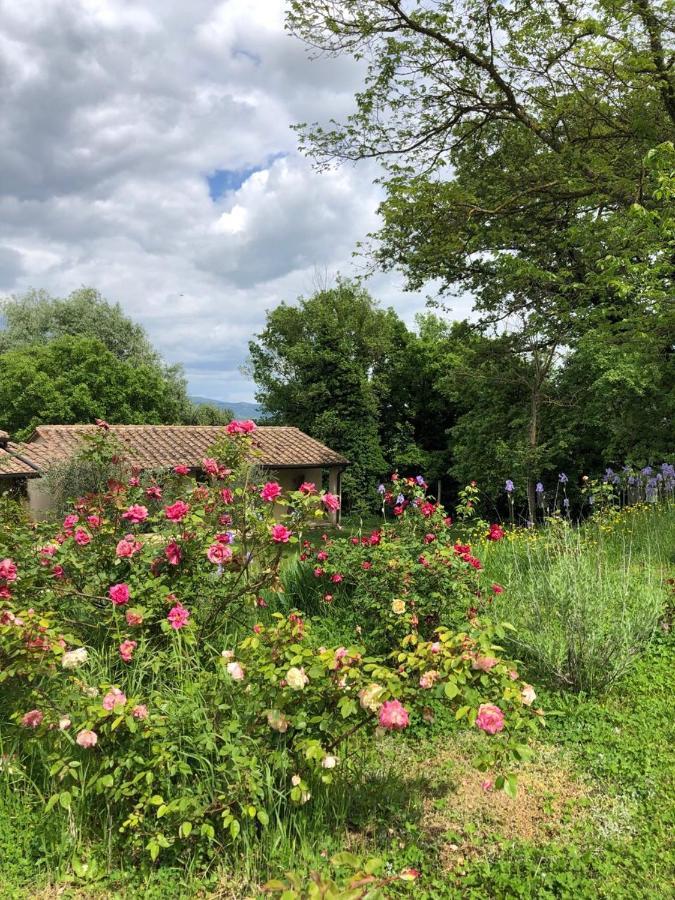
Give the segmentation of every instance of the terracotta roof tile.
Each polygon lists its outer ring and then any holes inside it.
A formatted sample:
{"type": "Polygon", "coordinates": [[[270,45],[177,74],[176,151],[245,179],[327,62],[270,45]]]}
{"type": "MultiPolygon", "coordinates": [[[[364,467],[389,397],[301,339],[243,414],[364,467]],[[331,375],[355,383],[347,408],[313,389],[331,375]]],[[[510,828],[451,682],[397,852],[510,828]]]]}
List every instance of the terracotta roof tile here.
{"type": "MultiPolygon", "coordinates": [[[[110,430],[126,447],[129,461],[143,468],[164,468],[180,464],[196,467],[217,439],[226,434],[222,426],[115,425],[111,425],[110,430]]],[[[259,426],[252,436],[260,452],[263,466],[274,468],[302,466],[317,467],[347,464],[347,459],[294,427],[276,426],[259,426]]],[[[95,425],[45,425],[38,427],[28,442],[20,444],[9,443],[8,449],[23,456],[44,472],[51,465],[72,456],[81,445],[82,437],[97,430],[95,425]]],[[[17,465],[16,459],[9,463],[0,455],[0,475],[35,474],[28,466],[24,467],[27,471],[14,471],[17,465]]]]}

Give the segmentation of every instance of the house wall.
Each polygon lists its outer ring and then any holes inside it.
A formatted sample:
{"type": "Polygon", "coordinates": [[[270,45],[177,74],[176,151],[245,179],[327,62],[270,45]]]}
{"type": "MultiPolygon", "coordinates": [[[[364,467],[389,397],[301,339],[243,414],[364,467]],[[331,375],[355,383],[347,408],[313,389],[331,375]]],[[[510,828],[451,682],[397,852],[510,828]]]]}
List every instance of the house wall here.
{"type": "Polygon", "coordinates": [[[29,508],[31,517],[35,520],[41,520],[46,518],[50,510],[53,509],[53,501],[45,486],[43,478],[31,478],[27,480],[27,491],[29,508]]]}
{"type": "MultiPolygon", "coordinates": [[[[280,469],[272,473],[285,492],[297,490],[303,482],[314,482],[318,490],[322,489],[323,473],[323,468],[299,468],[280,469]]],[[[329,467],[328,472],[328,490],[332,493],[338,494],[340,467],[329,467]]],[[[284,509],[282,505],[277,504],[275,511],[278,518],[283,514],[284,509]]],[[[338,521],[338,513],[332,512],[329,517],[334,524],[338,521]]]]}

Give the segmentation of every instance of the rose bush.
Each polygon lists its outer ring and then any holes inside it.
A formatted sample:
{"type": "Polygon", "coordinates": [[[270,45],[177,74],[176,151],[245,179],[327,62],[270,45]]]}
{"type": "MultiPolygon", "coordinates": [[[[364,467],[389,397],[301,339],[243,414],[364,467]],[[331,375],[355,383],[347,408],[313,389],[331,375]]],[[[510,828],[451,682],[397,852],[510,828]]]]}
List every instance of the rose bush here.
{"type": "MultiPolygon", "coordinates": [[[[474,616],[471,627],[449,628],[452,608],[437,598],[451,591],[455,604],[476,596],[478,566],[468,549],[446,545],[442,511],[422,498],[420,485],[406,489],[405,527],[391,535],[384,529],[349,547],[347,556],[327,542],[325,569],[371,600],[358,645],[321,647],[302,611],[270,614],[262,597],[278,590],[281,561],[286,547],[302,541],[310,524],[335,507],[337,499],[307,483],[288,495],[257,469],[253,423],[231,423],[228,435],[203,462],[202,481],[197,483],[182,466],[161,475],[130,473],[126,481],[111,481],[105,493],[78,499],[57,530],[47,525],[18,527],[4,534],[0,554],[0,673],[2,718],[13,723],[2,744],[12,743],[15,759],[55,813],[69,816],[69,831],[83,841],[100,834],[154,860],[163,851],[221,850],[247,832],[265,828],[280,802],[304,805],[332,785],[336,770],[349,777],[351,745],[386,731],[401,731],[429,717],[429,698],[444,699],[469,726],[486,733],[481,765],[508,769],[512,761],[527,757],[527,737],[540,721],[532,687],[522,682],[513,664],[500,658],[501,629],[482,627],[474,616]],[[421,539],[431,560],[411,573],[413,546],[421,539]],[[381,624],[374,613],[381,608],[392,618],[381,624]]],[[[107,439],[103,422],[92,449],[107,439]]]]}

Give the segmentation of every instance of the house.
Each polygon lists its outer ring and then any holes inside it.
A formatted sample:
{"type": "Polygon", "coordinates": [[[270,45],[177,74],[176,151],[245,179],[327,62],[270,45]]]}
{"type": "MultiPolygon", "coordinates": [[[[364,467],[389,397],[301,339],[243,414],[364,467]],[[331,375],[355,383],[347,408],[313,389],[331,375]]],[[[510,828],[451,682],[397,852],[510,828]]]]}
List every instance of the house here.
{"type": "MultiPolygon", "coordinates": [[[[96,430],[97,425],[41,425],[25,443],[12,442],[7,432],[0,431],[0,493],[6,486],[26,492],[32,516],[38,518],[50,508],[50,498],[45,490],[41,477],[51,466],[69,459],[81,449],[83,436],[96,430]]],[[[278,426],[258,426],[253,434],[254,444],[259,453],[258,461],[287,490],[295,490],[304,482],[314,482],[320,489],[327,471],[327,489],[341,496],[341,474],[348,462],[343,456],[294,427],[278,426]]],[[[226,434],[223,426],[123,425],[110,425],[110,431],[125,448],[128,461],[142,470],[159,470],[181,465],[189,466],[196,473],[201,470],[201,462],[216,441],[226,434]]]]}

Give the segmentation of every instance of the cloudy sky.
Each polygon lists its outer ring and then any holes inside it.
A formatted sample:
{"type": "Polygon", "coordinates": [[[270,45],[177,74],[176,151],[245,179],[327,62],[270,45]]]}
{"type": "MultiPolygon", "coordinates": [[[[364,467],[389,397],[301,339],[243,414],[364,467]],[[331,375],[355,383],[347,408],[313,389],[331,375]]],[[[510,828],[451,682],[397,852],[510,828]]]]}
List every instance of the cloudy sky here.
{"type": "MultiPolygon", "coordinates": [[[[303,45],[283,33],[283,0],[0,0],[0,294],[38,287],[61,296],[82,285],[92,285],[142,323],[167,360],[184,363],[192,393],[227,400],[253,399],[254,386],[239,372],[250,336],[262,325],[266,309],[312,291],[317,273],[354,272],[354,244],[376,226],[379,190],[371,184],[376,170],[364,164],[318,175],[298,153],[291,123],[345,116],[361,78],[357,64],[347,60],[308,61],[303,45]]],[[[424,304],[424,296],[404,294],[398,276],[375,276],[368,287],[385,304],[393,304],[409,323],[424,304]]]]}

